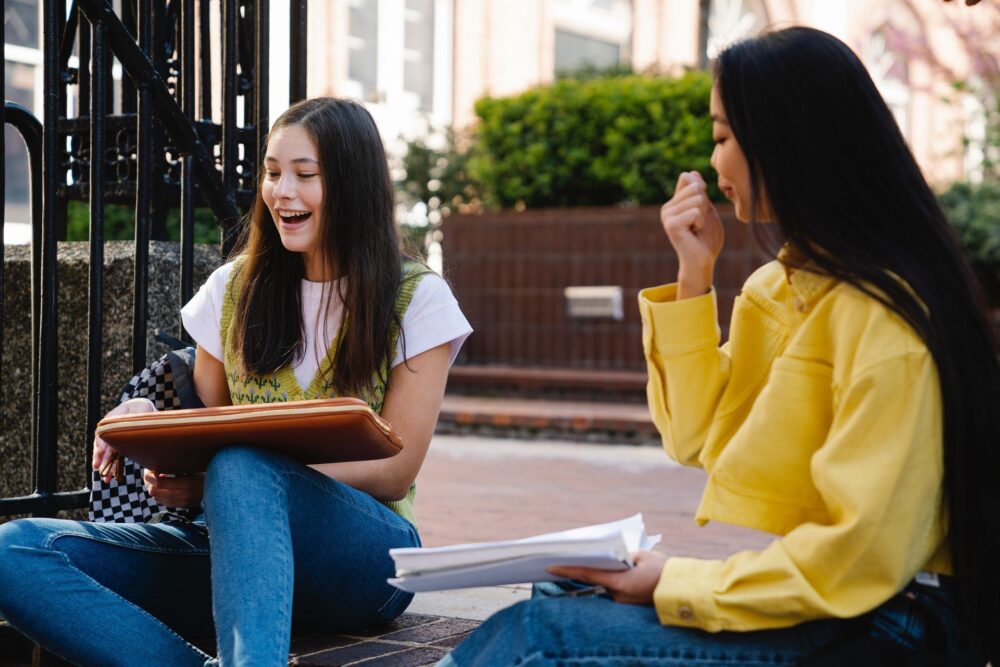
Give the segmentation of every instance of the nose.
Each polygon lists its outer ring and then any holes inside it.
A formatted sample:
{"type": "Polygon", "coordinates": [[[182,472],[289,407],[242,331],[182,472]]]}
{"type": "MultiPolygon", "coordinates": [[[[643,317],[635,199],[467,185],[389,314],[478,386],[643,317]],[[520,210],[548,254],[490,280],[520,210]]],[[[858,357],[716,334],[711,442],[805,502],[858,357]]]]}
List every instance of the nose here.
{"type": "Polygon", "coordinates": [[[295,185],[294,178],[287,175],[282,174],[278,179],[272,190],[275,198],[282,199],[287,199],[294,198],[295,192],[295,185]]]}
{"type": "Polygon", "coordinates": [[[719,146],[720,145],[716,144],[713,149],[710,159],[710,163],[713,169],[718,173],[717,160],[717,155],[719,150],[719,146]]]}

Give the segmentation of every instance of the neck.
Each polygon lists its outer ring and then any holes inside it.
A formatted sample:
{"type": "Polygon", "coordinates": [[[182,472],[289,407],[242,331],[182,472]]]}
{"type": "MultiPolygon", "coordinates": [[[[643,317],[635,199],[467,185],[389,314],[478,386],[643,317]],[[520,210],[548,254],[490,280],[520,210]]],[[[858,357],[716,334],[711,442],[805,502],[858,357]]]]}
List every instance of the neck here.
{"type": "Polygon", "coordinates": [[[335,264],[331,266],[321,252],[304,252],[302,256],[305,272],[305,279],[312,282],[325,282],[333,280],[340,277],[339,267],[335,264]]]}

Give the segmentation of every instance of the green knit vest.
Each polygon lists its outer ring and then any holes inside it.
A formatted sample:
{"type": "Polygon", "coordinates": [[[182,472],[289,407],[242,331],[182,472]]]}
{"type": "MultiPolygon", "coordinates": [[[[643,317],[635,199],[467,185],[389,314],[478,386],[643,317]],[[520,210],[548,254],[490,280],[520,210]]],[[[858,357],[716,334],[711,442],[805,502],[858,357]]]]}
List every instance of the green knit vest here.
{"type": "MultiPolygon", "coordinates": [[[[328,371],[333,367],[336,352],[343,329],[343,324],[335,337],[309,386],[302,390],[289,364],[272,373],[261,376],[244,376],[239,373],[239,353],[233,346],[232,328],[235,324],[234,311],[244,283],[241,274],[243,256],[235,260],[225,289],[220,328],[224,353],[224,366],[233,405],[292,401],[336,397],[328,371]]],[[[418,283],[431,270],[417,262],[404,262],[402,278],[396,301],[396,312],[401,322],[409,306],[418,283]]],[[[375,373],[370,389],[363,397],[376,413],[381,413],[391,358],[386,358],[379,372],[375,373]]],[[[415,525],[414,509],[415,483],[403,499],[396,501],[381,501],[392,510],[415,525]]],[[[395,349],[400,329],[393,324],[391,349],[395,349]]]]}

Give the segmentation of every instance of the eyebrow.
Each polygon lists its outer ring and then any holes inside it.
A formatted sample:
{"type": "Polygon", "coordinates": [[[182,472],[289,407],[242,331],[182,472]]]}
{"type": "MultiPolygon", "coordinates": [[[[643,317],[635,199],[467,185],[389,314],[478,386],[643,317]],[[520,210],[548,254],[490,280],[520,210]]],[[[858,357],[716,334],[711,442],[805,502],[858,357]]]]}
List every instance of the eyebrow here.
{"type": "MultiPolygon", "coordinates": [[[[319,164],[317,160],[307,157],[294,158],[291,162],[296,163],[310,163],[319,164]]],[[[277,158],[270,156],[266,156],[264,162],[278,162],[277,158]]]]}

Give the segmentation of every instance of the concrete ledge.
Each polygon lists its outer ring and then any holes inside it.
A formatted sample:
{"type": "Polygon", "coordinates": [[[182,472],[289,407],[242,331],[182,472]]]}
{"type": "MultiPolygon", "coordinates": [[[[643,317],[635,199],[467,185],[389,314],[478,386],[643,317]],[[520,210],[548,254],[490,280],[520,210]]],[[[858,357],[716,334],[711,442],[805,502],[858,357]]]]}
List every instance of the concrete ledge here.
{"type": "MultiPolygon", "coordinates": [[[[86,423],[89,257],[89,243],[60,243],[58,249],[57,286],[58,470],[58,489],[66,491],[82,488],[88,482],[86,423]]],[[[31,494],[31,423],[32,385],[31,274],[29,246],[5,246],[2,348],[3,352],[0,405],[3,417],[0,429],[0,498],[31,494]]],[[[105,243],[103,275],[103,319],[101,345],[101,415],[115,405],[119,389],[132,375],[131,361],[134,243],[121,241],[105,243]]],[[[158,327],[176,335],[179,331],[179,248],[177,243],[150,242],[149,252],[147,363],[167,351],[154,340],[152,332],[158,327]]],[[[194,285],[200,285],[221,260],[216,246],[197,246],[195,252],[194,285]]]]}

